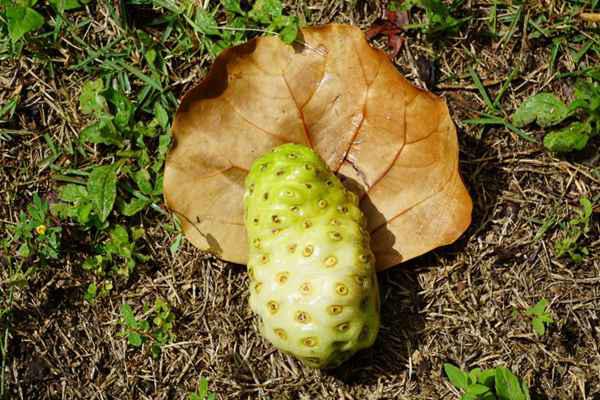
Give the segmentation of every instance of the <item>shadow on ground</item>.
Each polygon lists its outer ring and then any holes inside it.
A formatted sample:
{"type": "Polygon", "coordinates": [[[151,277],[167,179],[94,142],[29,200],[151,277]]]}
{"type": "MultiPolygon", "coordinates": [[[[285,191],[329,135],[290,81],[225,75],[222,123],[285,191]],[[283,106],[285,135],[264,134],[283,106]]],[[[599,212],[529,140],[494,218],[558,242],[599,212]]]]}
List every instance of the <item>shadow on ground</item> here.
{"type": "MultiPolygon", "coordinates": [[[[459,255],[475,237],[482,237],[490,227],[489,223],[501,199],[501,195],[508,187],[510,178],[497,162],[495,150],[483,142],[459,131],[461,155],[461,175],[474,201],[473,218],[471,226],[456,242],[378,274],[382,299],[381,318],[381,329],[374,347],[359,353],[348,362],[326,374],[338,379],[349,385],[375,385],[381,378],[409,373],[412,379],[429,376],[427,372],[431,366],[426,356],[422,362],[416,362],[410,357],[419,357],[423,350],[422,338],[425,328],[425,316],[423,311],[428,299],[424,298],[424,291],[419,281],[419,275],[432,269],[456,263],[459,255]]],[[[511,213],[515,211],[510,204],[502,212],[511,213]]]]}
{"type": "Polygon", "coordinates": [[[382,302],[381,311],[382,319],[378,339],[373,347],[359,353],[348,362],[336,369],[325,373],[335,377],[347,384],[375,384],[382,375],[399,374],[407,369],[410,355],[419,347],[419,335],[424,326],[424,322],[419,312],[422,305],[422,300],[419,294],[421,289],[418,283],[417,272],[404,268],[396,268],[396,269],[379,274],[379,280],[382,302]]]}

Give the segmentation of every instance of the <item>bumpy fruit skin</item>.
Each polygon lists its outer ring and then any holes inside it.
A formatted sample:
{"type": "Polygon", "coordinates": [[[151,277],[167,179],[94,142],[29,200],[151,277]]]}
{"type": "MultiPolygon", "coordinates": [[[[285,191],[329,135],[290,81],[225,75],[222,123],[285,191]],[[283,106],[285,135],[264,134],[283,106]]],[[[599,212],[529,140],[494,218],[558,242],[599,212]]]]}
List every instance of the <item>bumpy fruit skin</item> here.
{"type": "Polygon", "coordinates": [[[250,307],[259,317],[262,334],[277,348],[302,360],[309,366],[319,368],[331,368],[340,364],[359,350],[373,345],[379,329],[379,294],[374,265],[374,257],[369,247],[369,239],[364,216],[358,207],[357,196],[347,190],[319,156],[306,146],[286,143],[254,161],[246,180],[246,190],[244,198],[245,220],[249,242],[250,307]]]}

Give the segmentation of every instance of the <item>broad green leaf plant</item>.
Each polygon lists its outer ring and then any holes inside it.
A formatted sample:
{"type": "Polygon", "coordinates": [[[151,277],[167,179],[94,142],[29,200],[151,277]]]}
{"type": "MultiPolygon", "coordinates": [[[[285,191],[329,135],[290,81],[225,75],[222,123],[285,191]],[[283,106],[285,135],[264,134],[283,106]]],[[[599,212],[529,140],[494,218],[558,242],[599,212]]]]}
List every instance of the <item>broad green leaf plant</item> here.
{"type": "Polygon", "coordinates": [[[568,106],[553,93],[540,93],[529,98],[520,105],[512,117],[513,124],[517,127],[523,127],[535,122],[542,128],[554,127],[569,119],[575,120],[568,124],[546,133],[543,143],[546,149],[556,153],[564,153],[583,150],[587,145],[591,138],[600,134],[600,86],[595,76],[591,74],[591,79],[578,81],[575,86],[574,99],[568,106]]]}
{"type": "Polygon", "coordinates": [[[464,371],[451,364],[445,363],[444,368],[446,375],[454,387],[462,391],[461,400],[531,400],[529,390],[527,385],[506,367],[500,366],[494,368],[483,370],[479,368],[475,368],[469,371],[464,371]]]}
{"type": "Polygon", "coordinates": [[[32,7],[38,2],[35,0],[14,2],[5,0],[0,3],[5,9],[5,14],[7,21],[9,35],[12,42],[15,43],[25,36],[27,33],[35,31],[41,28],[44,24],[45,20],[43,16],[32,7]]]}
{"type": "MultiPolygon", "coordinates": [[[[13,45],[23,40],[27,35],[35,32],[41,29],[46,22],[46,18],[40,12],[44,2],[39,2],[39,0],[0,0],[0,14],[4,16],[6,20],[9,37],[13,45]]],[[[92,0],[47,0],[48,3],[56,13],[61,14],[67,11],[78,9],[92,0]]]]}

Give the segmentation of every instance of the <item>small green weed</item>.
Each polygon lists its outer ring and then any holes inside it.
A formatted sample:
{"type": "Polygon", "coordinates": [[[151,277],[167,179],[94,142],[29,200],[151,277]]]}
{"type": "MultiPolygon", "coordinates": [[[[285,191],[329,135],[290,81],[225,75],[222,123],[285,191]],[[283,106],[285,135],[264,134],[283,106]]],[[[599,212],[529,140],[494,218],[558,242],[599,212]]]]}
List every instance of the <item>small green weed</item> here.
{"type": "Polygon", "coordinates": [[[188,400],[216,400],[216,395],[208,390],[208,378],[201,376],[199,381],[197,390],[193,393],[189,393],[188,400]]]}
{"type": "MultiPolygon", "coordinates": [[[[0,0],[0,20],[7,22],[0,29],[7,33],[14,55],[34,41],[38,44],[29,49],[38,52],[37,47],[51,39],[59,37],[62,28],[67,27],[72,40],[85,50],[72,68],[100,77],[82,84],[79,100],[80,113],[89,118],[89,123],[80,133],[78,143],[68,143],[64,150],[49,142],[53,155],[44,163],[56,181],[67,183],[57,188],[57,199],[50,205],[36,197],[27,214],[22,213],[10,243],[20,257],[45,263],[60,256],[61,225],[67,224],[90,244],[91,251],[84,255],[82,267],[95,275],[85,292],[85,299],[90,303],[112,291],[115,279],[129,279],[136,265],[149,259],[143,252],[142,229],[129,228],[152,210],[167,215],[162,208],[162,176],[165,157],[171,144],[170,117],[177,103],[175,96],[167,88],[169,77],[165,59],[182,51],[189,56],[197,50],[217,54],[225,48],[241,43],[257,32],[276,34],[287,43],[295,42],[299,28],[298,17],[285,15],[281,0],[258,0],[250,7],[238,0],[225,0],[207,9],[191,1],[138,0],[122,8],[121,13],[135,12],[136,7],[150,6],[162,15],[157,23],[166,24],[164,41],[186,47],[181,49],[164,47],[142,30],[131,28],[132,37],[120,36],[116,42],[127,41],[118,53],[108,44],[106,48],[97,48],[76,35],[81,30],[63,13],[86,5],[88,0],[49,0],[42,2],[35,0],[0,0]],[[63,151],[71,157],[70,168],[56,161],[63,151]],[[145,54],[138,63],[129,63],[132,53],[145,54]],[[198,42],[189,41],[190,28],[197,35],[198,42]],[[188,41],[175,39],[171,34],[188,41]]],[[[0,118],[12,117],[20,99],[13,98],[0,108],[0,118]]],[[[182,240],[179,236],[170,250],[175,253],[182,240]]],[[[15,279],[27,280],[27,273],[14,274],[15,279]]],[[[121,24],[127,24],[127,18],[118,18],[121,24]]]]}
{"type": "Polygon", "coordinates": [[[124,302],[121,307],[121,319],[120,323],[123,329],[121,336],[127,336],[128,342],[131,345],[135,347],[141,347],[150,329],[150,323],[146,320],[136,318],[130,305],[124,302]]]}
{"type": "Polygon", "coordinates": [[[97,254],[93,256],[86,258],[83,264],[83,269],[94,273],[101,281],[100,286],[95,281],[89,285],[84,298],[89,302],[93,302],[97,296],[103,297],[108,294],[113,287],[112,277],[119,276],[127,280],[138,262],[148,261],[150,257],[144,254],[136,248],[136,241],[144,235],[143,228],[131,229],[131,237],[125,227],[121,225],[117,225],[110,230],[109,239],[103,244],[97,247],[97,254]]]}
{"type": "Polygon", "coordinates": [[[407,0],[402,2],[394,1],[387,7],[392,11],[408,11],[414,7],[421,9],[425,12],[425,21],[421,23],[403,25],[403,29],[409,30],[412,29],[417,29],[432,37],[440,37],[444,35],[453,34],[457,32],[461,25],[465,23],[470,18],[458,19],[452,15],[463,2],[462,0],[455,0],[449,6],[440,0],[407,0]]]}
{"type": "MultiPolygon", "coordinates": [[[[546,133],[543,143],[546,148],[552,152],[561,153],[583,150],[591,138],[599,134],[600,130],[600,86],[596,81],[597,77],[592,80],[579,80],[575,87],[575,99],[568,106],[552,93],[540,93],[525,100],[518,108],[512,116],[512,122],[517,127],[523,127],[534,122],[542,128],[555,126],[570,118],[579,119],[559,129],[546,133]]],[[[595,77],[594,73],[588,75],[595,77]]]]}
{"type": "Polygon", "coordinates": [[[572,219],[565,223],[559,224],[564,233],[561,239],[557,240],[554,247],[556,256],[561,257],[567,255],[576,263],[582,262],[585,257],[589,255],[589,251],[586,247],[581,245],[579,240],[589,232],[593,208],[592,202],[586,197],[581,197],[579,201],[581,206],[578,217],[572,219]]]}
{"type": "Polygon", "coordinates": [[[62,228],[54,223],[51,219],[49,213],[49,205],[47,201],[41,199],[38,194],[34,194],[33,200],[27,207],[27,212],[21,211],[17,225],[11,230],[12,235],[11,243],[20,243],[16,253],[20,257],[24,259],[29,259],[44,265],[50,260],[55,260],[59,258],[60,250],[60,241],[62,228]]]}
{"type": "MultiPolygon", "coordinates": [[[[40,31],[49,22],[54,31],[48,33],[42,32],[33,37],[36,39],[47,37],[57,40],[64,22],[63,14],[67,11],[78,9],[92,0],[47,0],[47,4],[51,7],[45,7],[45,2],[39,2],[39,0],[0,0],[0,17],[6,21],[6,28],[10,42],[10,51],[6,52],[13,57],[18,57],[21,53],[24,46],[33,33],[40,31]],[[45,16],[49,16],[50,8],[54,12],[48,20],[45,16]]],[[[0,54],[5,52],[5,49],[1,49],[0,54]]]]}
{"type": "MultiPolygon", "coordinates": [[[[570,119],[575,121],[559,129],[548,132],[545,136],[543,142],[546,149],[553,152],[562,153],[585,149],[590,139],[600,133],[600,86],[597,82],[600,78],[600,73],[595,69],[588,70],[585,74],[592,79],[588,80],[579,80],[575,86],[575,99],[568,106],[553,93],[540,93],[529,98],[522,103],[513,114],[510,123],[496,108],[507,87],[505,83],[496,98],[493,102],[475,71],[471,69],[470,74],[486,105],[488,112],[482,113],[480,118],[464,120],[464,123],[474,125],[501,125],[510,130],[525,140],[534,143],[538,142],[531,135],[521,129],[530,124],[535,123],[543,128],[556,126],[570,119]]],[[[508,83],[513,78],[509,77],[508,83]]]]}
{"type": "Polygon", "coordinates": [[[246,11],[239,0],[221,0],[221,5],[211,9],[182,4],[180,7],[171,5],[170,10],[184,19],[199,36],[204,49],[215,56],[225,49],[242,43],[248,39],[250,33],[257,32],[277,35],[286,43],[291,44],[296,40],[299,32],[300,23],[298,17],[285,15],[283,5],[280,0],[258,0],[254,2],[251,9],[246,11]],[[221,24],[217,22],[217,14],[221,14],[224,10],[226,21],[221,24]]]}
{"type": "Polygon", "coordinates": [[[94,273],[101,281],[91,283],[84,297],[89,301],[93,301],[97,295],[104,296],[113,288],[112,277],[129,278],[136,264],[150,259],[139,251],[136,243],[144,234],[143,229],[127,229],[121,225],[111,225],[111,218],[133,217],[148,208],[163,212],[158,205],[162,202],[162,169],[171,139],[169,132],[169,116],[159,101],[154,103],[152,120],[144,122],[138,113],[139,120],[134,122],[138,107],[119,89],[105,87],[101,79],[84,83],[80,97],[80,108],[83,113],[92,117],[92,122],[80,133],[81,153],[104,151],[112,153],[112,163],[104,165],[96,165],[88,169],[66,171],[70,176],[58,176],[62,180],[73,182],[59,188],[59,201],[50,206],[54,215],[75,222],[79,229],[90,232],[100,244],[93,247],[95,254],[84,261],[83,268],[94,273]],[[85,146],[89,144],[95,145],[91,149],[85,146]]]}
{"type": "Polygon", "coordinates": [[[88,177],[86,186],[74,184],[65,185],[59,189],[59,198],[62,202],[53,203],[51,207],[53,213],[62,219],[71,218],[79,224],[85,226],[101,229],[108,227],[107,219],[113,208],[117,193],[117,171],[120,164],[114,165],[98,166],[86,173],[88,177]]]}
{"type": "Polygon", "coordinates": [[[3,279],[0,283],[0,399],[4,399],[7,394],[7,380],[6,375],[9,356],[9,339],[12,326],[14,300],[16,291],[26,287],[40,266],[44,266],[48,260],[58,258],[60,246],[58,234],[61,228],[45,226],[48,212],[48,204],[40,199],[37,193],[27,208],[27,213],[21,212],[16,226],[11,226],[7,230],[8,235],[0,239],[0,265],[3,269],[4,274],[3,279]],[[15,249],[19,244],[21,242],[17,252],[15,249]]]}
{"type": "Polygon", "coordinates": [[[549,301],[544,298],[534,305],[526,310],[526,315],[531,318],[531,322],[533,329],[538,336],[543,336],[545,332],[548,325],[554,322],[548,309],[549,301]]]}
{"type": "Polygon", "coordinates": [[[444,370],[448,378],[453,385],[464,392],[460,399],[463,400],[529,400],[531,399],[527,385],[507,368],[501,366],[494,368],[483,370],[479,368],[475,368],[468,372],[463,371],[451,364],[447,363],[444,366],[444,370]]]}
{"type": "Polygon", "coordinates": [[[158,358],[161,353],[161,348],[175,339],[175,335],[172,332],[175,316],[172,312],[168,303],[160,298],[156,298],[154,308],[150,309],[144,304],[144,314],[148,316],[146,319],[142,318],[136,318],[130,305],[126,303],[122,304],[121,309],[121,318],[119,322],[122,327],[121,336],[126,336],[129,344],[134,347],[140,347],[148,341],[152,342],[150,347],[153,357],[158,358]]]}

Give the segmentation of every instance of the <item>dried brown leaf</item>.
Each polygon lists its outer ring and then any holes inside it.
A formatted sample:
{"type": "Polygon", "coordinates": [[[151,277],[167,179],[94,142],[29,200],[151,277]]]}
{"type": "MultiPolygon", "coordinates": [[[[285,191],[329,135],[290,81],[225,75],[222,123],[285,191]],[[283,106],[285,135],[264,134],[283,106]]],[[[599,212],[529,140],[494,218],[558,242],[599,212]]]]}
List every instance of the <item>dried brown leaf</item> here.
{"type": "Polygon", "coordinates": [[[175,144],[168,157],[165,171],[164,190],[167,204],[181,219],[185,234],[194,245],[235,263],[246,263],[247,250],[242,201],[245,175],[254,159],[278,145],[293,142],[309,145],[341,176],[347,186],[361,196],[361,207],[366,215],[379,271],[456,240],[470,224],[472,203],[459,175],[457,135],[445,102],[428,92],[416,88],[400,75],[384,53],[370,47],[361,31],[353,26],[335,25],[302,29],[303,44],[288,46],[274,37],[263,37],[225,51],[218,57],[206,78],[183,98],[173,125],[175,144]]]}

